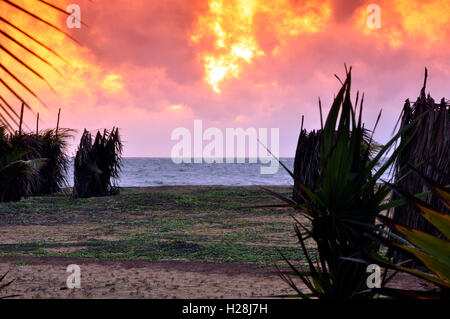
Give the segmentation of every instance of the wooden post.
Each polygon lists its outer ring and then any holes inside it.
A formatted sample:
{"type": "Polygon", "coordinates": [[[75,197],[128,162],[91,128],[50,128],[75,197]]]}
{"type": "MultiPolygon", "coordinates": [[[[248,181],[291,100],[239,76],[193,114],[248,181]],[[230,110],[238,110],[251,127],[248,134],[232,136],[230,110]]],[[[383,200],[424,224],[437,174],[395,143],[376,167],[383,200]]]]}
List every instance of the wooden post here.
{"type": "Polygon", "coordinates": [[[39,111],[37,114],[36,129],[36,136],[40,135],[39,134],[38,131],[39,133],[39,111]]]}
{"type": "Polygon", "coordinates": [[[320,114],[321,128],[323,132],[323,122],[322,111],[322,107],[320,97],[319,98],[319,106],[320,114]]]}
{"type": "Polygon", "coordinates": [[[429,69],[425,68],[425,76],[423,85],[423,89],[422,90],[424,93],[425,94],[426,87],[427,83],[428,75],[428,70],[429,69]]]}
{"type": "Polygon", "coordinates": [[[57,120],[56,131],[55,130],[55,135],[57,135],[59,127],[60,117],[61,108],[59,108],[57,120]]]}
{"type": "Polygon", "coordinates": [[[22,103],[20,116],[19,129],[19,135],[23,134],[22,133],[22,127],[23,119],[24,107],[24,103],[22,103]]]}

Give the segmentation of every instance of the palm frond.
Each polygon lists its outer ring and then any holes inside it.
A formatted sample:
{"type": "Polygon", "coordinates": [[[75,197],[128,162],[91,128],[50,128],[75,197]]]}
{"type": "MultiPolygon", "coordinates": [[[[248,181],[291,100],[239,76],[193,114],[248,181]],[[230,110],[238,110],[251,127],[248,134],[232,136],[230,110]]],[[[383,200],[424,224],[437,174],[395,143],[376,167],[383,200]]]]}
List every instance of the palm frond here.
{"type": "MultiPolygon", "coordinates": [[[[26,40],[30,40],[42,47],[66,63],[70,65],[66,60],[48,45],[39,40],[22,27],[16,23],[8,20],[4,12],[0,13],[0,24],[7,26],[7,29],[0,30],[0,58],[7,56],[12,59],[11,63],[1,63],[0,67],[9,77],[15,81],[12,85],[6,78],[0,78],[0,86],[13,95],[12,101],[5,103],[4,97],[2,99],[9,109],[8,113],[4,107],[0,107],[0,125],[6,126],[9,131],[13,131],[13,125],[17,126],[18,114],[13,110],[14,100],[15,99],[32,111],[32,102],[26,100],[20,92],[22,89],[27,92],[43,106],[47,107],[43,100],[39,98],[38,94],[26,83],[27,81],[19,78],[16,68],[20,66],[26,70],[33,76],[41,80],[56,94],[54,89],[42,72],[32,66],[16,52],[12,50],[10,44],[12,44],[28,56],[35,58],[44,63],[56,73],[63,77],[63,73],[48,59],[37,53],[37,50],[30,48],[27,44],[26,40]],[[7,30],[13,30],[19,32],[25,39],[17,38],[7,30]]],[[[45,19],[38,14],[34,13],[28,7],[9,0],[0,0],[14,10],[21,12],[51,29],[64,35],[76,43],[79,42],[61,28],[45,19]]],[[[68,16],[67,12],[51,2],[41,0],[40,3],[68,16]]]]}

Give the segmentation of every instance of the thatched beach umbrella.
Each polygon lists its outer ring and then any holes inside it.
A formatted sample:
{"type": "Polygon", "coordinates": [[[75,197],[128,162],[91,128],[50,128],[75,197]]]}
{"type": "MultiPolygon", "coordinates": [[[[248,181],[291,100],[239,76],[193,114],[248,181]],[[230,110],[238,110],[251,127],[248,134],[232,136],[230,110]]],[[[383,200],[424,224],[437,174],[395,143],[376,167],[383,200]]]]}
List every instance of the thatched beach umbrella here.
{"type": "Polygon", "coordinates": [[[113,128],[111,132],[104,130],[103,134],[97,132],[94,142],[90,133],[86,129],[81,138],[77,153],[76,154],[74,166],[74,179],[73,198],[97,196],[104,196],[116,194],[120,191],[114,182],[119,176],[121,169],[121,164],[122,144],[119,133],[118,128],[113,128]]]}
{"type": "Polygon", "coordinates": [[[67,184],[66,176],[69,165],[69,160],[66,151],[68,138],[71,137],[72,130],[59,128],[58,131],[51,129],[43,132],[39,135],[41,150],[40,148],[41,157],[46,159],[45,163],[39,172],[39,195],[56,193],[61,191],[67,184]]]}
{"type": "MultiPolygon", "coordinates": [[[[408,174],[407,163],[419,169],[436,182],[443,185],[449,185],[450,167],[450,128],[449,103],[443,98],[438,105],[430,95],[425,94],[427,77],[426,71],[424,84],[419,96],[412,106],[410,100],[406,100],[401,116],[401,129],[407,126],[415,120],[421,117],[415,125],[402,136],[402,140],[411,140],[395,162],[395,177],[397,186],[411,194],[417,194],[428,190],[421,179],[415,174],[408,174]]],[[[441,236],[439,232],[419,214],[410,213],[413,207],[406,205],[395,208],[391,213],[395,222],[404,225],[436,235],[441,236]]],[[[434,196],[429,196],[425,201],[437,210],[449,212],[434,196]]],[[[402,256],[394,256],[394,261],[400,261],[402,256]]],[[[394,193],[391,200],[398,200],[398,195],[394,193]]]]}
{"type": "Polygon", "coordinates": [[[305,129],[301,129],[299,136],[298,141],[294,163],[294,176],[297,178],[294,180],[293,199],[298,203],[303,202],[300,187],[298,181],[302,182],[307,187],[314,190],[319,179],[320,165],[320,150],[321,146],[322,130],[312,131],[308,133],[305,129]]]}

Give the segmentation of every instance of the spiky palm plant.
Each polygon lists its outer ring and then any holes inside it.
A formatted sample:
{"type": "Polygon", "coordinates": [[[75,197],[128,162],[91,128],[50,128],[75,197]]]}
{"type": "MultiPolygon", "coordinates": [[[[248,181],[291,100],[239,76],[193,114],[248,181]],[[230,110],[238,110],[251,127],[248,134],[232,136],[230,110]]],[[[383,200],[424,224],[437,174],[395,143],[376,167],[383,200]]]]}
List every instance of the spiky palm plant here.
{"type": "MultiPolygon", "coordinates": [[[[23,153],[19,160],[28,161],[42,158],[41,153],[41,143],[40,138],[37,134],[23,133],[15,133],[10,135],[9,141],[15,153],[23,153]]],[[[25,190],[24,196],[34,195],[39,193],[40,185],[39,174],[35,174],[32,176],[22,175],[19,179],[17,186],[25,190]]],[[[43,160],[38,160],[41,161],[43,165],[43,160]]]]}
{"type": "Polygon", "coordinates": [[[367,262],[376,263],[394,271],[393,275],[383,277],[382,287],[372,289],[373,292],[390,297],[401,298],[433,299],[450,298],[450,190],[450,180],[446,177],[446,186],[440,185],[423,173],[409,165],[412,171],[432,192],[442,204],[442,210],[437,210],[421,199],[395,185],[390,185],[395,192],[408,204],[410,214],[421,216],[437,229],[441,236],[434,235],[409,226],[400,224],[393,219],[385,216],[379,216],[380,221],[392,232],[384,231],[373,231],[373,235],[380,240],[381,244],[394,251],[398,251],[405,255],[417,265],[421,265],[426,270],[415,269],[389,259],[377,253],[373,253],[367,262]],[[410,290],[390,288],[386,285],[398,272],[405,273],[426,280],[438,288],[430,290],[410,290]],[[400,235],[404,239],[400,240],[396,234],[400,235]]]}
{"type": "Polygon", "coordinates": [[[24,160],[19,159],[26,153],[13,152],[2,158],[0,162],[0,202],[14,201],[18,201],[23,197],[32,195],[33,189],[38,187],[37,180],[39,169],[43,163],[42,159],[24,160]]]}
{"type": "Polygon", "coordinates": [[[94,142],[92,136],[86,129],[81,138],[77,153],[76,154],[74,166],[74,179],[73,198],[81,197],[102,196],[117,194],[119,190],[115,183],[119,176],[121,169],[121,163],[122,143],[120,137],[118,128],[113,128],[111,132],[104,130],[103,134],[97,132],[94,142]]]}
{"type": "Polygon", "coordinates": [[[39,188],[38,179],[38,173],[44,162],[39,156],[35,157],[29,156],[29,151],[32,147],[34,142],[30,142],[25,138],[19,138],[18,136],[6,133],[5,127],[0,127],[0,202],[5,201],[17,201],[26,196],[32,195],[35,190],[39,188]]]}
{"type": "MultiPolygon", "coordinates": [[[[293,216],[296,220],[295,229],[304,257],[309,269],[306,273],[286,259],[294,274],[300,278],[307,288],[308,292],[302,291],[287,273],[281,273],[283,279],[297,292],[297,296],[307,298],[314,297],[326,299],[335,298],[362,298],[371,297],[372,293],[366,291],[366,281],[367,277],[366,266],[347,260],[361,258],[370,254],[377,249],[374,241],[364,235],[367,231],[367,224],[375,228],[375,218],[390,205],[383,204],[391,189],[386,185],[377,186],[377,181],[393,163],[398,154],[404,147],[406,142],[401,143],[386,159],[384,163],[380,164],[382,158],[386,156],[400,136],[402,132],[397,133],[385,146],[379,148],[374,142],[372,136],[363,126],[362,120],[363,98],[359,107],[358,117],[350,99],[351,87],[351,68],[330,109],[322,135],[320,155],[320,176],[315,189],[308,188],[301,180],[297,180],[304,203],[300,204],[278,194],[273,194],[286,202],[286,206],[295,208],[301,215],[308,220],[309,224],[293,216]],[[308,239],[313,239],[319,255],[315,259],[306,248],[308,239]]],[[[285,167],[294,179],[297,178],[285,167]]],[[[356,106],[359,100],[357,96],[356,106]]],[[[377,123],[381,115],[381,111],[377,123]]]]}

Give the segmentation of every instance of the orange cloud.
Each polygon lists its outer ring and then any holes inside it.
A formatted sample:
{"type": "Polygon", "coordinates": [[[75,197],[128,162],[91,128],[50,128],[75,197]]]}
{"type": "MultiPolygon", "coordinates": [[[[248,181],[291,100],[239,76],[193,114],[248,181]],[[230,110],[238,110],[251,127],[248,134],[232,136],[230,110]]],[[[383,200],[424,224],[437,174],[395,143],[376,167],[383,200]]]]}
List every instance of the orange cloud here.
{"type": "Polygon", "coordinates": [[[365,6],[360,7],[356,19],[356,28],[362,30],[364,34],[374,36],[380,44],[384,42],[393,47],[398,47],[412,43],[419,46],[417,49],[422,50],[425,45],[429,50],[435,45],[439,46],[448,39],[450,32],[450,2],[445,0],[394,0],[390,1],[380,1],[382,27],[379,29],[369,29],[366,24],[368,14],[365,6]]]}
{"type": "Polygon", "coordinates": [[[122,90],[124,86],[122,76],[118,74],[111,73],[106,76],[105,77],[101,83],[102,88],[109,92],[115,93],[122,90]]]}
{"type": "MultiPolygon", "coordinates": [[[[315,33],[323,29],[331,15],[330,1],[309,1],[296,4],[289,0],[280,0],[268,2],[261,0],[209,0],[209,9],[198,17],[191,39],[196,43],[201,43],[203,39],[213,39],[213,45],[198,53],[200,63],[204,64],[205,74],[204,79],[216,93],[220,93],[220,83],[229,78],[238,78],[244,64],[251,63],[253,59],[267,54],[259,45],[257,37],[258,23],[264,23],[266,27],[270,29],[277,42],[284,43],[294,36],[304,33],[315,33]]],[[[276,55],[276,48],[273,54],[276,55]]]]}
{"type": "MultiPolygon", "coordinates": [[[[41,115],[44,122],[40,127],[54,126],[57,107],[63,107],[61,124],[80,130],[116,126],[123,128],[127,155],[144,155],[167,156],[170,152],[170,131],[177,126],[189,127],[194,119],[201,119],[216,127],[232,127],[240,124],[251,127],[280,127],[282,154],[293,155],[301,115],[306,114],[306,128],[318,128],[317,96],[322,96],[324,112],[339,84],[332,75],[341,71],[345,62],[354,66],[355,86],[366,92],[368,122],[375,118],[380,107],[385,107],[387,130],[378,130],[387,136],[405,98],[414,97],[421,85],[424,65],[430,68],[430,87],[438,98],[447,93],[450,73],[449,29],[449,2],[445,0],[380,0],[382,29],[368,30],[366,26],[368,0],[271,0],[175,0],[167,2],[140,0],[95,1],[79,0],[84,21],[90,26],[69,30],[65,25],[65,17],[35,0],[12,1],[25,4],[79,40],[79,45],[0,1],[0,11],[67,59],[68,64],[28,39],[25,43],[54,65],[63,76],[0,35],[0,43],[14,52],[46,77],[56,93],[52,92],[45,83],[4,53],[0,53],[0,62],[15,70],[19,78],[28,84],[48,106],[48,110],[0,68],[0,77],[13,85],[41,115]],[[137,141],[148,143],[147,149],[137,141]]],[[[0,87],[0,94],[10,100],[17,111],[21,103],[5,88],[0,87]]],[[[20,39],[25,39],[20,33],[0,21],[0,29],[20,39]]],[[[62,8],[71,1],[57,1],[62,8]]],[[[27,112],[25,120],[34,123],[27,112]]]]}

